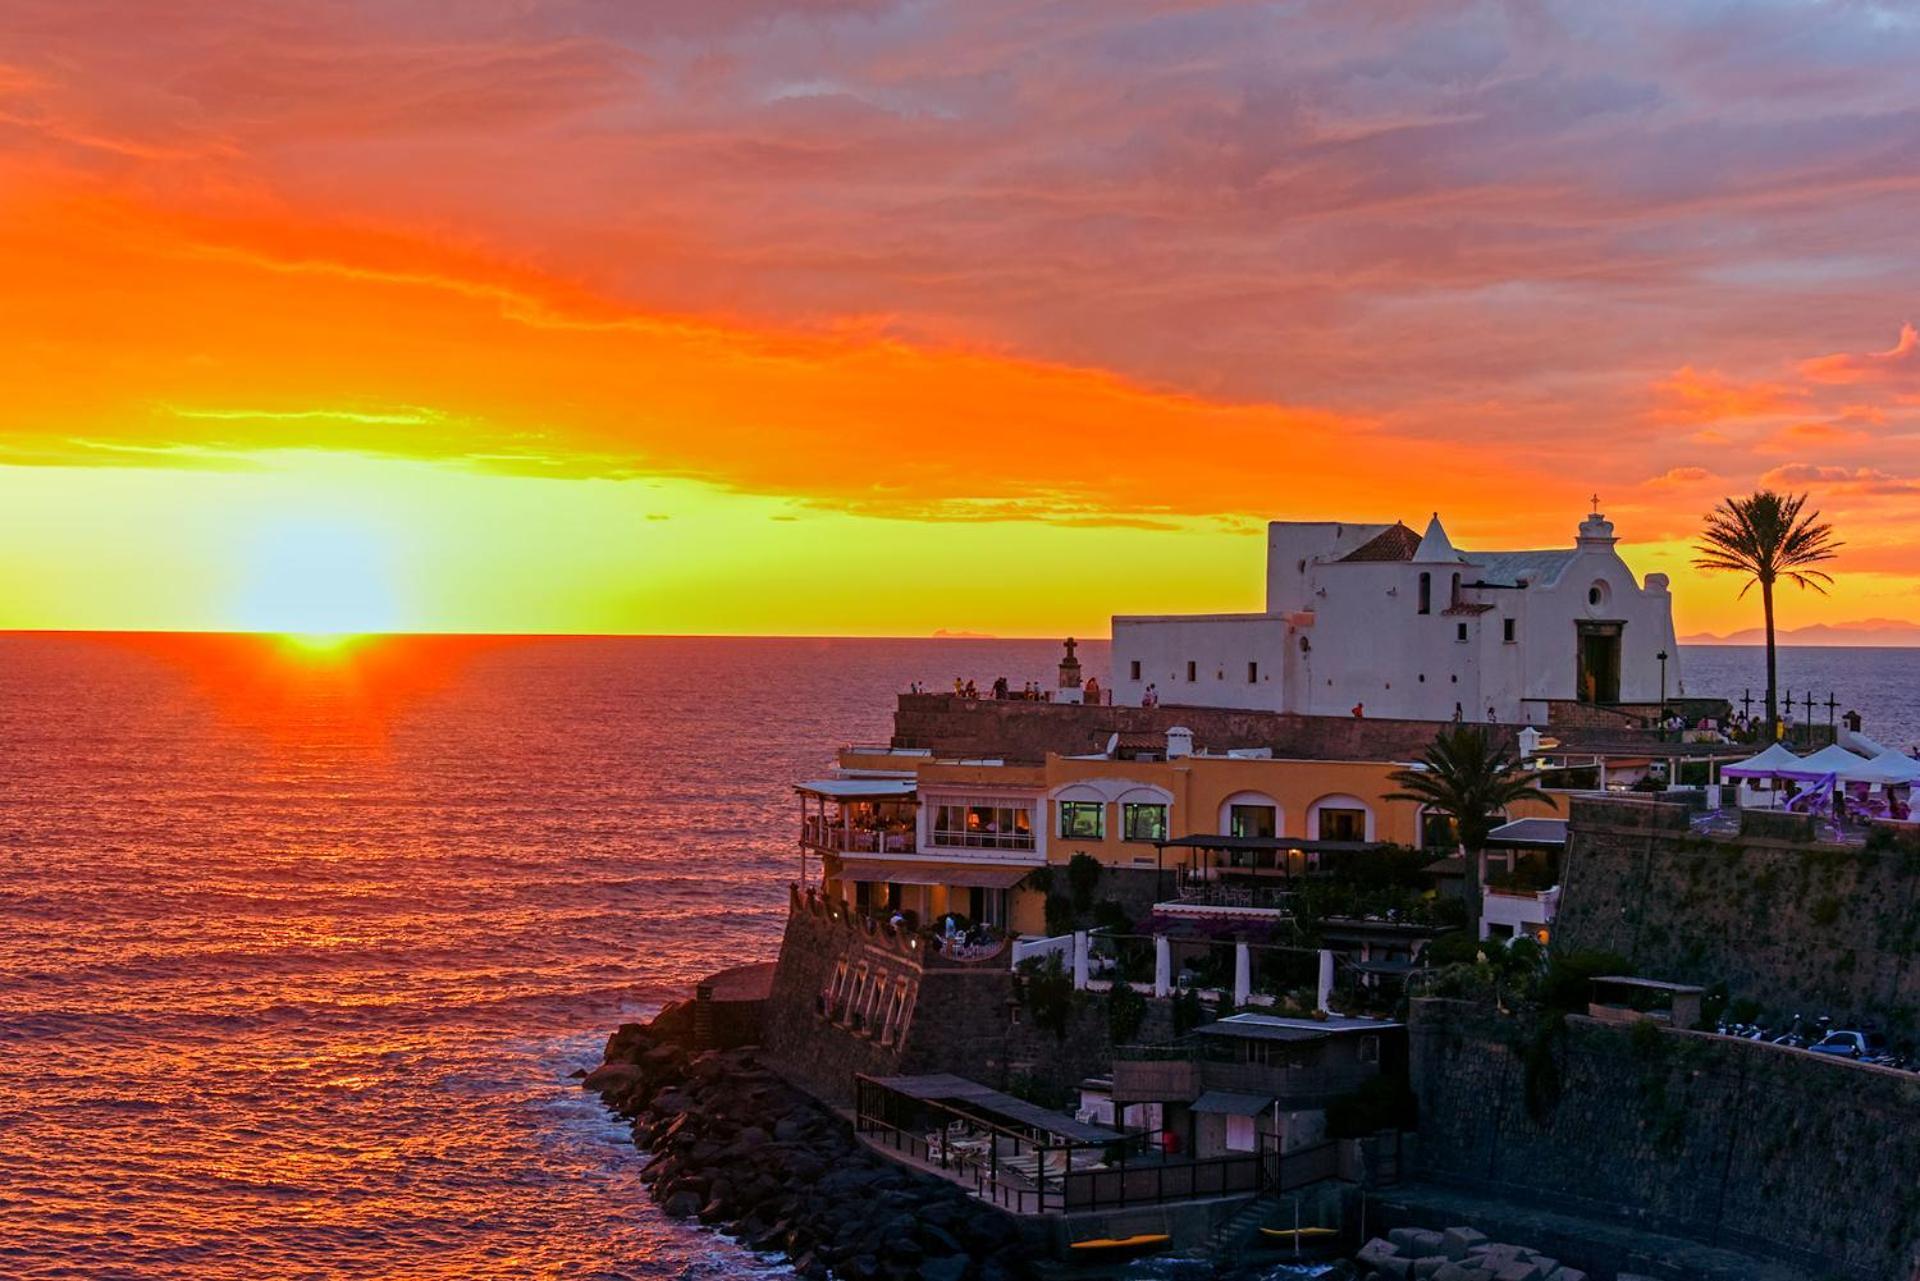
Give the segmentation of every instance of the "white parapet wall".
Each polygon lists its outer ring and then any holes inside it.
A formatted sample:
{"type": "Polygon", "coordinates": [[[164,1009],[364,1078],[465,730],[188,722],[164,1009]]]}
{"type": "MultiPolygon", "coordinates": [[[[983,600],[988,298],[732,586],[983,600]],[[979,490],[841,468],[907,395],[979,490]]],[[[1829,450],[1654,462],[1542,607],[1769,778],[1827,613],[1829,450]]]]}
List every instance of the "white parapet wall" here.
{"type": "Polygon", "coordinates": [[[1066,934],[1061,936],[1020,938],[1014,942],[1011,952],[1012,966],[1017,969],[1027,959],[1059,954],[1063,966],[1071,967],[1074,959],[1074,935],[1066,934]]]}

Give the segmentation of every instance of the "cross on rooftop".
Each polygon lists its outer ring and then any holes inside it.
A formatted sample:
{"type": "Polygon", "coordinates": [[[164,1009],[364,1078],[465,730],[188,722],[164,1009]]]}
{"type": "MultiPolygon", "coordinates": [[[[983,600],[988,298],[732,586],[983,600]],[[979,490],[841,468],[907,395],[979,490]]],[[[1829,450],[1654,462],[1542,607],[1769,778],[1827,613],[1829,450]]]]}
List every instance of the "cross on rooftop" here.
{"type": "Polygon", "coordinates": [[[1596,493],[1590,496],[1590,501],[1592,505],[1592,514],[1598,515],[1598,505],[1600,500],[1598,494],[1596,493]]]}

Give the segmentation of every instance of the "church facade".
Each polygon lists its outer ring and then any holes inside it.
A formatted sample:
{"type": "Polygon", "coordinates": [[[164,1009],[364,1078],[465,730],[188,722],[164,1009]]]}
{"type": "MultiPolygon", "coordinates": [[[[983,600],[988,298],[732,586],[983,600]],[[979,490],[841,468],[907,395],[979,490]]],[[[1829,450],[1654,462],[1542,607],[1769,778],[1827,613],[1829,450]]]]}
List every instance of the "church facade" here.
{"type": "Polygon", "coordinates": [[[1315,715],[1364,715],[1391,718],[1545,723],[1550,701],[1646,705],[1683,694],[1667,577],[1656,572],[1639,581],[1619,554],[1612,524],[1596,511],[1582,522],[1571,548],[1471,553],[1455,548],[1436,513],[1422,536],[1404,525],[1273,521],[1268,532],[1267,608],[1259,614],[1114,616],[1111,687],[1114,702],[1138,704],[1150,691],[1164,704],[1252,708],[1315,715]]]}

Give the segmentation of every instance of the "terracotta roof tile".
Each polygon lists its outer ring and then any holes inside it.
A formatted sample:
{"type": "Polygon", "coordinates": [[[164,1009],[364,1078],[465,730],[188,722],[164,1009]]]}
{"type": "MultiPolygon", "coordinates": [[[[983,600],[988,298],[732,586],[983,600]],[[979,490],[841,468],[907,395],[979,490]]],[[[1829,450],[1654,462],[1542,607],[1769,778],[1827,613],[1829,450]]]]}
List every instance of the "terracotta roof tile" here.
{"type": "Polygon", "coordinates": [[[1340,559],[1349,562],[1410,562],[1421,543],[1421,536],[1403,524],[1397,523],[1340,559]]]}

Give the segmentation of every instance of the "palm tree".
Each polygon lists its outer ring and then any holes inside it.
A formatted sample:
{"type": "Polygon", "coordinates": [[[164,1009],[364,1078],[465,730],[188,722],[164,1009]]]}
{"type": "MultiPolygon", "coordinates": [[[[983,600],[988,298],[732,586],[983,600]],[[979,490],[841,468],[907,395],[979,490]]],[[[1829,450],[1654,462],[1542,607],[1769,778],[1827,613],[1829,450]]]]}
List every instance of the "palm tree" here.
{"type": "Polygon", "coordinates": [[[1403,790],[1389,795],[1386,799],[1412,801],[1452,820],[1465,871],[1469,918],[1477,938],[1483,893],[1481,855],[1489,836],[1509,806],[1534,799],[1557,809],[1557,804],[1505,750],[1494,745],[1485,730],[1476,726],[1446,726],[1421,756],[1419,767],[1397,770],[1389,779],[1403,790]]]}
{"type": "Polygon", "coordinates": [[[1843,544],[1834,540],[1832,526],[1820,521],[1818,511],[1801,516],[1807,495],[1790,496],[1763,489],[1746,498],[1727,498],[1706,516],[1694,566],[1702,570],[1735,572],[1748,577],[1740,592],[1741,599],[1757,583],[1761,588],[1766,644],[1766,707],[1769,738],[1777,721],[1777,699],[1774,585],[1781,577],[1825,594],[1825,585],[1832,582],[1831,576],[1810,566],[1833,558],[1843,544]]]}

